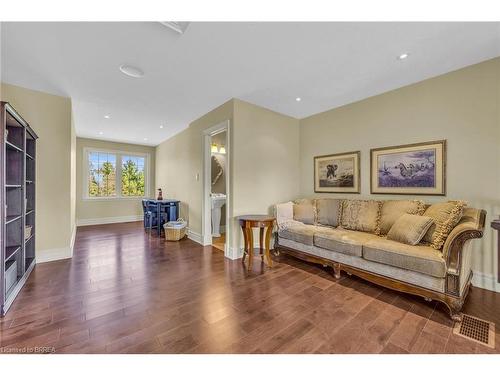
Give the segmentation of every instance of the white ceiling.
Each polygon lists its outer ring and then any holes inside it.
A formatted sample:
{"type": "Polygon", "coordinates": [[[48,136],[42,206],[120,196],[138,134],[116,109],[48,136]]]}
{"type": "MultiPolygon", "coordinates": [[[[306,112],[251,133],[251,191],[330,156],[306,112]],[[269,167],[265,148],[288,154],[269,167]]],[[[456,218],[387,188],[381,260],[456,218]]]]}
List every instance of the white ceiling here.
{"type": "Polygon", "coordinates": [[[67,23],[2,23],[1,77],[3,82],[72,97],[77,136],[141,144],[156,145],[184,128],[192,121],[231,98],[235,97],[297,118],[301,118],[495,57],[500,55],[500,23],[202,23],[191,23],[184,34],[180,35],[156,22],[67,23]],[[117,68],[124,63],[138,66],[146,73],[142,79],[126,77],[117,68]],[[403,52],[410,52],[410,57],[402,62],[395,58],[403,52]],[[106,114],[112,115],[109,120],[103,119],[106,114]]]}

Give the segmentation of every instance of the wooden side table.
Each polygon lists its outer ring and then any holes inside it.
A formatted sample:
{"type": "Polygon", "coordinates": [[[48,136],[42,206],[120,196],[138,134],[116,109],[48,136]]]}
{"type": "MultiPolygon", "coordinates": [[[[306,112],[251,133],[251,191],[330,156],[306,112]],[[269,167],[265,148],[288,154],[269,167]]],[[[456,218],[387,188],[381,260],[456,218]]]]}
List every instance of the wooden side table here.
{"type": "Polygon", "coordinates": [[[497,281],[500,282],[500,220],[495,220],[491,222],[491,227],[496,230],[498,231],[499,235],[497,242],[498,242],[497,247],[498,254],[497,257],[498,264],[497,268],[498,270],[497,281]]]}
{"type": "Polygon", "coordinates": [[[248,270],[251,270],[253,261],[254,249],[253,228],[260,228],[260,233],[259,239],[260,241],[260,252],[261,260],[264,261],[264,256],[267,261],[267,266],[272,267],[272,260],[270,254],[270,242],[273,229],[275,222],[275,218],[267,215],[244,215],[237,218],[242,229],[244,238],[244,252],[242,261],[244,264],[247,254],[248,256],[248,270]],[[264,245],[264,231],[266,228],[265,239],[265,248],[264,245]]]}

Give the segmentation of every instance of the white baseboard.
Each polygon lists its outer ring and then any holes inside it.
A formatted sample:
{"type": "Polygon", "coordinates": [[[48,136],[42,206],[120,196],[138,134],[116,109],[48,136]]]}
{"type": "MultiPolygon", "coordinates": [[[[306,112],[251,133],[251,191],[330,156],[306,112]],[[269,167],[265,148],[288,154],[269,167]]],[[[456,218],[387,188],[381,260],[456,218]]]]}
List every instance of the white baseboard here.
{"type": "Polygon", "coordinates": [[[234,260],[242,258],[243,250],[242,248],[238,250],[238,249],[233,247],[229,247],[228,251],[225,254],[225,256],[229,259],[234,260]]]}
{"type": "Polygon", "coordinates": [[[47,249],[38,251],[36,254],[36,264],[41,263],[59,260],[71,258],[72,256],[72,248],[68,247],[63,248],[47,249]]]}
{"type": "Polygon", "coordinates": [[[475,271],[473,275],[472,284],[473,286],[489,290],[496,292],[500,292],[500,283],[497,282],[497,277],[496,279],[495,275],[487,274],[475,271]]]}
{"type": "Polygon", "coordinates": [[[203,246],[203,242],[202,237],[200,233],[194,232],[188,229],[188,238],[198,243],[203,246]]]}
{"type": "Polygon", "coordinates": [[[131,215],[133,216],[110,217],[99,218],[87,219],[77,219],[77,226],[101,225],[104,224],[121,223],[128,222],[143,221],[143,215],[131,215]]]}

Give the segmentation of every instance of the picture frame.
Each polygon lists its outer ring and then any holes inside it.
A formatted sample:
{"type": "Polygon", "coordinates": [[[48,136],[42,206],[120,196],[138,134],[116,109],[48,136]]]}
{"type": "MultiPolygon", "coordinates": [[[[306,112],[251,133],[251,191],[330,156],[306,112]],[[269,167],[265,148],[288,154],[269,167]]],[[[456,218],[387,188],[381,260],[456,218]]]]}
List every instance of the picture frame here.
{"type": "Polygon", "coordinates": [[[361,186],[360,181],[360,151],[348,152],[335,154],[323,155],[314,157],[314,191],[317,193],[355,193],[359,194],[361,186]]]}
{"type": "Polygon", "coordinates": [[[446,140],[440,140],[426,142],[370,149],[370,186],[371,194],[393,194],[416,195],[431,195],[442,196],[446,195],[446,140]]]}

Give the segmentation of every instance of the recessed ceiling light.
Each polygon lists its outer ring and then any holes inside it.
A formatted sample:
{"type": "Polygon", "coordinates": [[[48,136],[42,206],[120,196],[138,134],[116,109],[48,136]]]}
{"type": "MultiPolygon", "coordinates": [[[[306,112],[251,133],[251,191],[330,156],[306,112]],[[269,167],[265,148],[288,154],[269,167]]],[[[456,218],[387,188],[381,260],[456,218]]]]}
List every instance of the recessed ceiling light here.
{"type": "Polygon", "coordinates": [[[408,58],[409,57],[409,53],[404,53],[398,56],[398,60],[403,60],[408,58]]]}
{"type": "Polygon", "coordinates": [[[101,131],[100,130],[99,135],[103,135],[103,132],[101,131]]]}
{"type": "Polygon", "coordinates": [[[162,125],[160,125],[159,128],[162,129],[165,127],[162,125]]]}
{"type": "Polygon", "coordinates": [[[106,119],[110,119],[111,116],[109,115],[104,115],[105,120],[106,119]]]}
{"type": "Polygon", "coordinates": [[[298,102],[302,101],[301,100],[300,96],[299,98],[298,96],[295,100],[298,102]]]}
{"type": "Polygon", "coordinates": [[[148,139],[149,138],[144,138],[144,141],[147,141],[148,139]]]}
{"type": "Polygon", "coordinates": [[[138,78],[142,78],[144,75],[144,73],[140,68],[129,65],[124,64],[119,67],[120,71],[126,75],[131,77],[138,78]]]}

